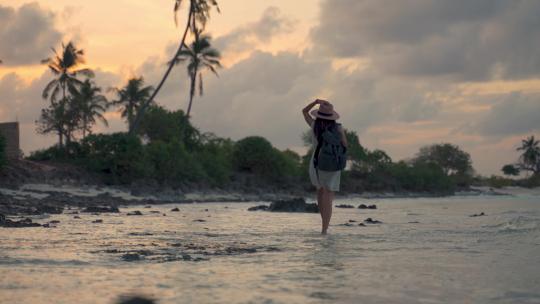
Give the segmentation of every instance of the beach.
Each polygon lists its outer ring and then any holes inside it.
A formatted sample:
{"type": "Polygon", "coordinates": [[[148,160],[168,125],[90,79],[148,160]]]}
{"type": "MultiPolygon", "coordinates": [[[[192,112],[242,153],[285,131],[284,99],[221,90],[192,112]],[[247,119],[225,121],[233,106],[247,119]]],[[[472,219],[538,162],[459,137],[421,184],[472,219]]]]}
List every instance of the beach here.
{"type": "Polygon", "coordinates": [[[52,223],[49,228],[0,228],[0,290],[2,303],[35,303],[44,300],[55,303],[113,303],[120,295],[137,294],[153,298],[160,303],[480,303],[537,303],[540,299],[537,288],[540,278],[540,210],[539,197],[534,193],[524,193],[511,196],[458,196],[441,198],[377,199],[346,198],[337,200],[333,205],[348,204],[356,207],[361,203],[377,205],[377,209],[335,208],[328,236],[319,235],[320,216],[314,213],[247,211],[249,207],[265,203],[261,202],[136,205],[121,208],[118,213],[82,213],[76,208],[64,210],[62,214],[33,216],[34,223],[52,223]],[[363,224],[368,217],[382,222],[378,224],[363,224]]]}

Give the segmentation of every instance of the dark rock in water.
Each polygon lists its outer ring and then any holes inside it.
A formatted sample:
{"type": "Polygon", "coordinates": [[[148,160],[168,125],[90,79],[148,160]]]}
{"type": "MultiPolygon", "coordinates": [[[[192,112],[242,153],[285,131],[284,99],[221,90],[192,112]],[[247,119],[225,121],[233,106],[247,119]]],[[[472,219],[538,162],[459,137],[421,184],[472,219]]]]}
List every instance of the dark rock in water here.
{"type": "Polygon", "coordinates": [[[114,206],[89,206],[81,211],[81,212],[90,213],[118,213],[120,212],[118,208],[114,206]]]}
{"type": "Polygon", "coordinates": [[[346,204],[339,204],[341,205],[337,205],[334,207],[339,208],[354,208],[354,206],[346,204]]]}
{"type": "Polygon", "coordinates": [[[180,211],[179,208],[178,209],[177,207],[170,210],[172,212],[179,212],[180,211]]]}
{"type": "Polygon", "coordinates": [[[210,209],[205,209],[205,212],[208,212],[209,210],[210,209]]]}
{"type": "Polygon", "coordinates": [[[125,215],[130,216],[141,216],[143,215],[142,212],[141,212],[137,210],[136,210],[132,212],[129,212],[125,215]]]}
{"type": "Polygon", "coordinates": [[[248,211],[256,211],[261,210],[265,211],[268,210],[268,206],[266,205],[260,205],[256,206],[248,208],[248,211]]]}
{"type": "Polygon", "coordinates": [[[103,223],[103,220],[102,219],[99,219],[92,221],[92,223],[103,223]]]}
{"type": "Polygon", "coordinates": [[[314,213],[318,213],[319,211],[317,204],[313,203],[306,203],[304,198],[296,198],[288,200],[280,200],[272,202],[268,208],[268,211],[275,212],[301,212],[314,213]]]}
{"type": "Polygon", "coordinates": [[[377,209],[377,206],[375,205],[370,205],[360,204],[358,207],[358,209],[377,209]]]}
{"type": "Polygon", "coordinates": [[[353,226],[353,224],[348,222],[347,223],[339,224],[339,226],[353,226]]]}
{"type": "Polygon", "coordinates": [[[359,223],[358,226],[366,227],[367,226],[363,223],[359,223]]]}
{"type": "Polygon", "coordinates": [[[135,253],[127,253],[123,255],[122,256],[122,260],[127,261],[136,261],[141,260],[141,256],[139,254],[135,253]]]}
{"type": "Polygon", "coordinates": [[[206,220],[202,219],[197,219],[193,220],[193,222],[206,222],[206,220]]]}
{"type": "Polygon", "coordinates": [[[368,219],[364,220],[364,223],[369,224],[381,224],[382,222],[378,220],[374,220],[371,218],[366,218],[368,219]]]}
{"type": "Polygon", "coordinates": [[[57,224],[61,222],[58,220],[53,220],[48,223],[50,224],[57,224]]]}
{"type": "Polygon", "coordinates": [[[470,217],[474,217],[485,216],[487,215],[483,212],[480,212],[482,213],[470,215],[470,217]]]}
{"type": "Polygon", "coordinates": [[[152,206],[148,205],[143,208],[152,208],[152,206]]]}
{"type": "Polygon", "coordinates": [[[155,304],[156,302],[152,299],[147,298],[139,296],[130,296],[126,297],[121,297],[117,304],[155,304]]]}
{"type": "Polygon", "coordinates": [[[182,259],[186,261],[188,261],[192,260],[192,259],[191,255],[187,254],[182,254],[182,259]]]}
{"type": "Polygon", "coordinates": [[[149,213],[158,214],[162,212],[156,210],[152,210],[153,211],[149,211],[151,212],[149,213]]]}
{"type": "Polygon", "coordinates": [[[39,214],[47,213],[48,214],[61,214],[63,211],[63,207],[50,205],[38,205],[40,206],[36,206],[36,213],[39,214]]]}
{"type": "Polygon", "coordinates": [[[26,218],[22,220],[18,221],[13,221],[9,219],[6,219],[5,216],[0,214],[0,227],[11,228],[21,228],[34,227],[38,227],[42,226],[41,224],[37,223],[33,223],[31,219],[30,218],[26,218]]]}
{"type": "Polygon", "coordinates": [[[349,222],[351,223],[358,222],[355,220],[350,219],[349,222]]]}
{"type": "Polygon", "coordinates": [[[407,223],[410,223],[408,224],[421,223],[418,221],[411,221],[407,223]]]}
{"type": "Polygon", "coordinates": [[[81,219],[81,217],[79,216],[75,216],[72,218],[77,219],[81,219]]]}

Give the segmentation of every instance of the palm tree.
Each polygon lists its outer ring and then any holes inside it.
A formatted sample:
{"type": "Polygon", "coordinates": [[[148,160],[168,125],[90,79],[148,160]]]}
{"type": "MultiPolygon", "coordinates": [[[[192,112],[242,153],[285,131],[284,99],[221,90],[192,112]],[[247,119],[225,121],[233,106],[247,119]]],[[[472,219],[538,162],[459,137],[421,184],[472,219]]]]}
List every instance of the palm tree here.
{"type": "MultiPolygon", "coordinates": [[[[54,115],[48,115],[49,118],[41,121],[47,121],[53,118],[67,117],[66,113],[59,113],[73,107],[68,105],[68,93],[76,91],[82,83],[82,82],[76,78],[80,75],[93,78],[94,74],[89,68],[78,69],[79,66],[84,63],[84,50],[76,48],[71,41],[66,45],[62,44],[62,52],[60,55],[53,47],[54,56],[43,60],[42,63],[47,64],[55,78],[48,83],[43,91],[42,96],[45,100],[50,97],[51,106],[50,113],[57,113],[54,115]],[[61,92],[62,96],[60,102],[58,102],[58,96],[61,92]]],[[[63,138],[66,137],[66,141],[70,142],[71,136],[68,126],[61,127],[65,123],[56,121],[54,131],[58,133],[59,139],[59,146],[63,147],[63,138]]]]}
{"type": "Polygon", "coordinates": [[[77,79],[77,76],[82,75],[88,77],[93,77],[94,75],[90,69],[78,69],[79,65],[84,64],[84,51],[81,49],[77,49],[71,41],[66,45],[62,44],[62,52],[61,56],[53,47],[54,57],[48,58],[41,61],[47,65],[56,78],[49,82],[42,93],[42,98],[47,99],[50,94],[51,103],[55,103],[60,92],[62,93],[62,101],[65,101],[67,96],[68,90],[73,91],[83,83],[77,79]]]}
{"type": "Polygon", "coordinates": [[[539,148],[540,141],[536,140],[534,135],[522,140],[521,147],[517,147],[517,151],[523,151],[520,157],[520,167],[525,170],[534,172],[532,174],[536,174],[540,173],[540,146],[539,148]]]}
{"type": "Polygon", "coordinates": [[[184,50],[181,51],[175,60],[176,64],[189,60],[189,63],[187,67],[188,76],[190,77],[190,96],[188,108],[186,115],[189,119],[192,106],[193,97],[194,97],[198,79],[199,94],[203,95],[203,82],[202,73],[203,69],[207,69],[213,72],[217,76],[216,68],[222,67],[219,61],[220,57],[220,53],[215,49],[211,47],[210,41],[210,37],[206,35],[200,36],[197,32],[194,42],[184,50]]]}
{"type": "MultiPolygon", "coordinates": [[[[161,89],[175,64],[175,60],[185,46],[185,42],[188,32],[194,34],[200,32],[204,29],[209,18],[211,8],[214,7],[220,12],[218,4],[216,0],[189,0],[189,9],[185,27],[177,50],[172,60],[169,61],[167,70],[151,96],[146,102],[142,104],[129,131],[131,134],[135,133],[138,126],[146,109],[153,101],[155,97],[161,89]]],[[[182,3],[187,0],[175,0],[174,9],[174,19],[177,24],[177,15],[182,3]]]]}
{"type": "Polygon", "coordinates": [[[129,79],[127,85],[121,89],[114,89],[118,97],[118,100],[112,102],[113,105],[119,105],[124,106],[121,113],[122,117],[127,119],[129,130],[132,130],[133,126],[134,120],[142,105],[148,102],[149,96],[153,93],[154,89],[152,86],[148,86],[144,87],[144,80],[143,77],[129,79]]]}
{"type": "Polygon", "coordinates": [[[72,93],[73,95],[73,100],[81,120],[83,136],[85,138],[88,131],[91,135],[91,126],[96,123],[96,118],[103,122],[104,125],[108,126],[108,123],[103,114],[109,106],[107,98],[101,94],[101,88],[97,87],[90,79],[86,79],[82,84],[79,90],[72,93]]]}

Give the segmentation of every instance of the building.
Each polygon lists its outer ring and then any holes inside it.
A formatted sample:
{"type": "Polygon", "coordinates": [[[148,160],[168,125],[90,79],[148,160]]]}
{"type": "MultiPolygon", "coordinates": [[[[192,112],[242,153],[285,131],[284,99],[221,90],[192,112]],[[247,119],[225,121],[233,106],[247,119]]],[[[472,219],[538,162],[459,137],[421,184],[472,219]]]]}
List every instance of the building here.
{"type": "Polygon", "coordinates": [[[6,146],[6,155],[8,159],[17,159],[21,157],[21,153],[19,141],[19,122],[8,122],[6,123],[0,123],[0,134],[5,138],[6,146]]]}

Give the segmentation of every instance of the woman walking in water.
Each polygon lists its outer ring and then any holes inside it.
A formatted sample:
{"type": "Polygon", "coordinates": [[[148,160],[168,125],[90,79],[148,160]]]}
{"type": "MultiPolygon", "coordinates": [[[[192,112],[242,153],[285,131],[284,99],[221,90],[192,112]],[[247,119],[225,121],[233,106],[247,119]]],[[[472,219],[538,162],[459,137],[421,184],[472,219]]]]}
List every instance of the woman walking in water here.
{"type": "Polygon", "coordinates": [[[341,170],[345,167],[345,152],[347,145],[346,137],[341,124],[335,123],[339,117],[338,113],[334,111],[332,104],[325,100],[317,99],[305,107],[302,111],[306,122],[311,127],[312,141],[312,154],[309,166],[309,174],[311,182],[317,189],[317,201],[322,220],[322,234],[326,234],[328,229],[332,212],[332,202],[334,198],[334,192],[339,191],[341,170]],[[316,105],[320,105],[318,109],[312,110],[316,105]]]}

